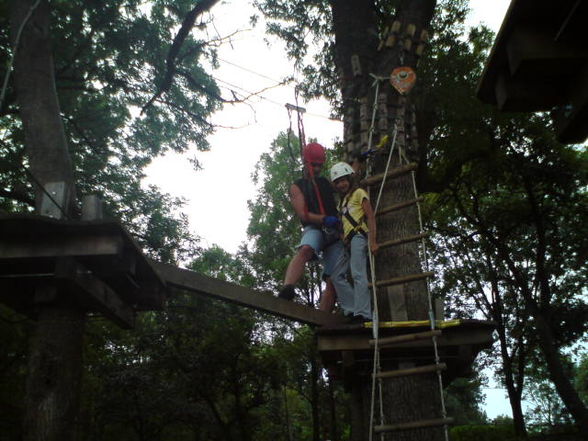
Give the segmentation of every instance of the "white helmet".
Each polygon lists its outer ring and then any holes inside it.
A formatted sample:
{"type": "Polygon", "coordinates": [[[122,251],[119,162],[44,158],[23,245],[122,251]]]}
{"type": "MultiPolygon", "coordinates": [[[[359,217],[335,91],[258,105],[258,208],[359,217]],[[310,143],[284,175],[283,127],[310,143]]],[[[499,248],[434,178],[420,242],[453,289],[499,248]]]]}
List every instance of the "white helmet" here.
{"type": "Polygon", "coordinates": [[[353,168],[349,164],[345,162],[339,162],[332,167],[330,171],[330,177],[332,182],[342,177],[352,175],[354,172],[353,168]]]}

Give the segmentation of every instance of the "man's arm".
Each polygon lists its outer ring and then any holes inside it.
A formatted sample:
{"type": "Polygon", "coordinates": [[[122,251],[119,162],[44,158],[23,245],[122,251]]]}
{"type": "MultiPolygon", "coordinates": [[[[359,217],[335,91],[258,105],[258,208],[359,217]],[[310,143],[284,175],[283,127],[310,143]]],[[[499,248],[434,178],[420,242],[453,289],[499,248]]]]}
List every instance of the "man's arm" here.
{"type": "Polygon", "coordinates": [[[296,214],[300,220],[306,223],[310,223],[315,224],[319,226],[322,225],[325,215],[313,213],[308,212],[305,208],[306,203],[305,202],[304,195],[301,190],[296,184],[292,184],[290,188],[290,200],[296,214]]]}

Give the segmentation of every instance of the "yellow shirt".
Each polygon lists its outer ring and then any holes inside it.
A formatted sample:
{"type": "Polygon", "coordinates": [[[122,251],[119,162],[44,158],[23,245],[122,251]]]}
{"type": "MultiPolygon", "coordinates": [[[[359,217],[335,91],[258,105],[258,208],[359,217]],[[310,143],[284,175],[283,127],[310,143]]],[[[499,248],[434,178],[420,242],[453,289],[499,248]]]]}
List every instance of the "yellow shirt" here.
{"type": "Polygon", "coordinates": [[[357,232],[361,230],[367,233],[368,229],[365,218],[365,214],[362,205],[364,199],[369,199],[367,192],[361,188],[357,188],[352,194],[347,194],[340,202],[339,209],[342,220],[345,239],[354,230],[357,232]],[[355,229],[345,214],[347,211],[351,217],[357,223],[357,227],[355,229]]]}

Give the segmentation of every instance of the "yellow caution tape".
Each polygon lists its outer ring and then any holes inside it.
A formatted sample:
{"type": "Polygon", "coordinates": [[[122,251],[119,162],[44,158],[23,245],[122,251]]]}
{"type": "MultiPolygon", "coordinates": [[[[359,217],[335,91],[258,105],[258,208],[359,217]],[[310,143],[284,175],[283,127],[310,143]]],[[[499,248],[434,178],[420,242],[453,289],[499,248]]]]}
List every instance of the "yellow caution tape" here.
{"type": "MultiPolygon", "coordinates": [[[[430,326],[430,321],[426,320],[420,321],[392,321],[380,322],[379,328],[394,328],[415,327],[430,326]]],[[[453,320],[444,321],[438,320],[435,322],[436,328],[441,329],[458,326],[462,323],[460,319],[455,319],[453,320]]],[[[368,322],[363,325],[367,328],[373,328],[373,322],[368,322]]]]}

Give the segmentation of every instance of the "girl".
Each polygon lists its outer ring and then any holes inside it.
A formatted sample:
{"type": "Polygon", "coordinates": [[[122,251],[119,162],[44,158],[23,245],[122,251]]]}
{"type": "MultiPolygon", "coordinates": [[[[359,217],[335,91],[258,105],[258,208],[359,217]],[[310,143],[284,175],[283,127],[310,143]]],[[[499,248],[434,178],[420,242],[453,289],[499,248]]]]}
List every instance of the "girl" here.
{"type": "Polygon", "coordinates": [[[376,241],[376,225],[374,213],[367,192],[354,183],[353,175],[354,171],[350,165],[344,162],[339,162],[331,168],[330,177],[335,188],[340,195],[339,210],[343,226],[343,239],[349,250],[349,264],[354,284],[354,302],[352,322],[362,322],[371,320],[371,298],[368,285],[367,263],[368,247],[368,240],[372,254],[378,251],[378,245],[376,241]]]}

